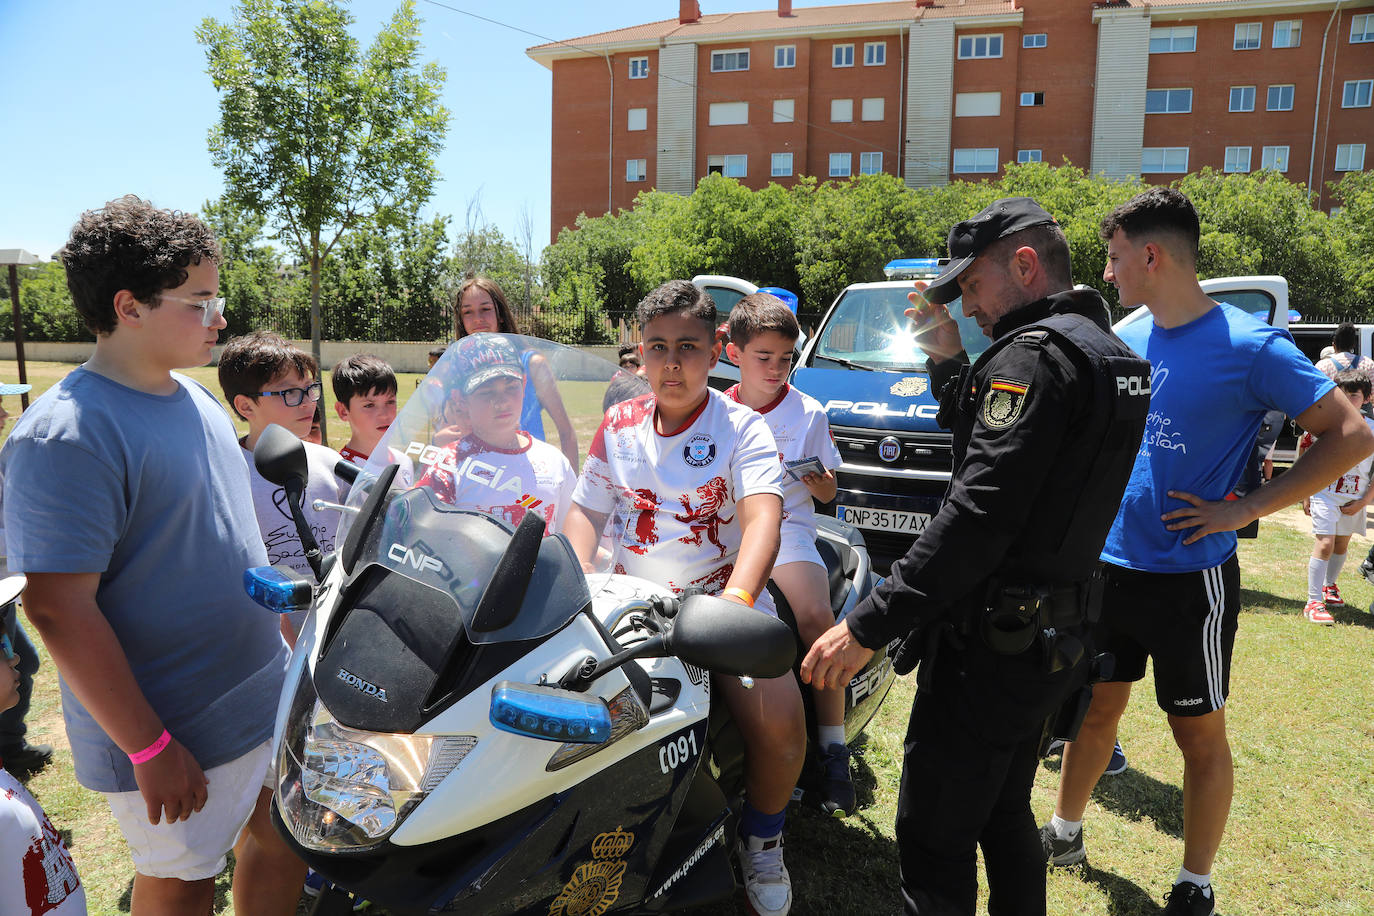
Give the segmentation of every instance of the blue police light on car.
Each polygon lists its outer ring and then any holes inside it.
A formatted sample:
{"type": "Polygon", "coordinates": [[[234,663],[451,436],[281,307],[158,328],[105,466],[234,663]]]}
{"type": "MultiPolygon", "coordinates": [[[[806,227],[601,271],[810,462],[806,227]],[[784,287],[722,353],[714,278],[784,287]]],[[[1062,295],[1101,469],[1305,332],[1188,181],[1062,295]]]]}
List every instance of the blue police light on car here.
{"type": "Polygon", "coordinates": [[[884,268],[884,275],[890,280],[913,279],[930,279],[938,276],[940,271],[938,258],[905,258],[891,260],[884,268]]]}
{"type": "Polygon", "coordinates": [[[313,599],[313,582],[288,567],[264,566],[245,569],[243,580],[245,590],[249,597],[264,608],[279,613],[308,609],[313,599]]]}
{"type": "Polygon", "coordinates": [[[583,697],[564,690],[503,681],[493,686],[489,720],[497,729],[534,738],[570,743],[601,744],[610,739],[612,721],[610,711],[605,701],[598,697],[583,697]]]}
{"type": "Polygon", "coordinates": [[[767,293],[772,295],[783,301],[795,316],[799,308],[799,300],[797,295],[786,289],[779,287],[767,286],[769,287],[761,287],[758,291],[761,293],[767,293]]]}

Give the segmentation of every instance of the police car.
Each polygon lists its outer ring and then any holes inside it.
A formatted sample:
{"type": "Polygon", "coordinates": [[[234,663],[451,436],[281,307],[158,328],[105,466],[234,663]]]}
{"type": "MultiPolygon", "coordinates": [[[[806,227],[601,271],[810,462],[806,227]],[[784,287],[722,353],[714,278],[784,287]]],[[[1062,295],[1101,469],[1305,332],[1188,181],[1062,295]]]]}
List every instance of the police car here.
{"type": "MultiPolygon", "coordinates": [[[[840,293],[803,351],[790,383],[824,405],[843,463],[837,471],[838,497],[824,510],[861,529],[875,562],[886,563],[903,555],[937,512],[951,476],[952,436],[936,424],[938,403],[925,368],[926,358],[913,339],[910,321],[904,315],[913,280],[936,278],[941,262],[934,258],[893,260],[884,268],[885,281],[851,284],[840,293]]],[[[964,318],[959,299],[948,305],[970,359],[976,359],[990,343],[972,318],[964,318]]]]}

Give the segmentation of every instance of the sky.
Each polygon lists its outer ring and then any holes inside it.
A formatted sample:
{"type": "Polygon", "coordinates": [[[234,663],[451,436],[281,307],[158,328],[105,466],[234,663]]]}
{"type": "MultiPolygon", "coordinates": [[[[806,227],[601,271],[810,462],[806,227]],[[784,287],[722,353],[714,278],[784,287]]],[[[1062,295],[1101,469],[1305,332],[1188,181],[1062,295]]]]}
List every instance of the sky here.
{"type": "MultiPolygon", "coordinates": [[[[0,0],[0,249],[21,248],[48,260],[62,245],[79,213],[130,192],[164,207],[194,211],[223,192],[223,181],[206,148],[208,131],[218,118],[218,96],[205,72],[207,59],[193,32],[203,18],[232,19],[233,0],[66,0],[62,3],[0,0]]],[[[422,23],[423,61],[436,61],[448,71],[443,103],[452,111],[444,148],[437,160],[440,180],[423,215],[451,215],[460,227],[471,204],[477,203],[485,220],[514,240],[524,212],[531,218],[536,251],[549,239],[551,72],[524,54],[529,46],[677,16],[678,0],[441,0],[416,0],[422,23]]],[[[355,33],[365,48],[399,5],[397,0],[354,0],[355,33]]],[[[703,14],[773,8],[771,0],[700,0],[703,14]]],[[[829,0],[830,6],[860,0],[829,0]]]]}

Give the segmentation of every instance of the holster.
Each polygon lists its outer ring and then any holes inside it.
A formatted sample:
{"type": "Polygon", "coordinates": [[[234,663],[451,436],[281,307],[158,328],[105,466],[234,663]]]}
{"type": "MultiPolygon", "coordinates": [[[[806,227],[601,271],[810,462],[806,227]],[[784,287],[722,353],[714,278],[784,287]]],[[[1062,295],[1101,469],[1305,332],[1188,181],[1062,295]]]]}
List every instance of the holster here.
{"type": "Polygon", "coordinates": [[[1092,659],[1088,680],[1078,689],[1072,692],[1057,711],[1046,719],[1040,740],[1039,755],[1043,757],[1047,754],[1049,745],[1056,740],[1071,742],[1075,741],[1090,705],[1093,685],[1110,679],[1114,672],[1115,657],[1110,653],[1102,653],[1092,659]]]}
{"type": "Polygon", "coordinates": [[[1100,570],[1081,583],[1058,587],[1045,584],[1006,584],[994,580],[989,583],[985,609],[978,622],[979,634],[990,650],[1001,655],[1020,655],[1038,641],[1049,675],[1074,666],[1081,661],[1085,651],[1083,643],[1076,635],[1062,631],[1078,628],[1097,620],[1100,614],[1103,583],[1100,570]]]}

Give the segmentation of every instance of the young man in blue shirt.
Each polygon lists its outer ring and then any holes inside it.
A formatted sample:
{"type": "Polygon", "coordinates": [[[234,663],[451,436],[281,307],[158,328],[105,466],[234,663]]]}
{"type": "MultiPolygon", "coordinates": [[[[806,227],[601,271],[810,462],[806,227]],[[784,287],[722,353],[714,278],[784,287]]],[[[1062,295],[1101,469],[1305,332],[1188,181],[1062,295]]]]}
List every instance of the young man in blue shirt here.
{"type": "Polygon", "coordinates": [[[1116,656],[1115,680],[1095,686],[1091,706],[1076,741],[1065,749],[1055,816],[1042,830],[1042,843],[1052,864],[1065,866],[1085,859],[1081,822],[1090,794],[1110,757],[1119,720],[1129,700],[1131,683],[1144,677],[1146,657],[1153,658],[1157,702],[1164,711],[1184,759],[1184,859],[1165,911],[1170,916],[1210,916],[1216,905],[1209,874],[1223,834],[1233,792],[1233,768],[1223,712],[1240,604],[1235,530],[1315,492],[1374,449],[1374,438],[1358,411],[1307,361],[1288,335],[1204,294],[1195,276],[1200,228],[1192,203],[1175,189],[1152,188],[1114,210],[1103,222],[1102,235],[1109,245],[1103,279],[1119,288],[1121,306],[1148,305],[1154,318],[1123,327],[1120,337],[1152,365],[1150,412],[1139,454],[1101,558],[1108,564],[1097,647],[1116,656]],[[1242,474],[1266,410],[1280,409],[1321,439],[1287,474],[1237,500],[1226,500],[1242,474]]]}

